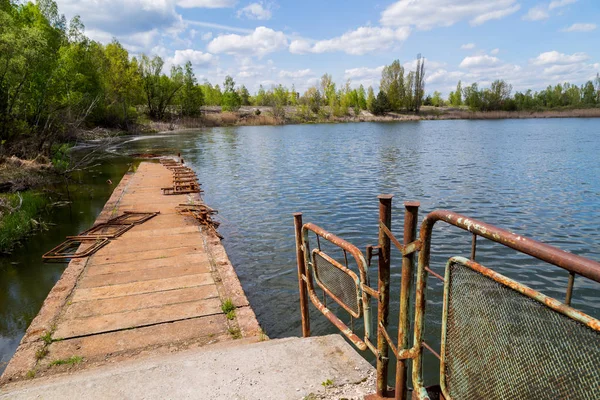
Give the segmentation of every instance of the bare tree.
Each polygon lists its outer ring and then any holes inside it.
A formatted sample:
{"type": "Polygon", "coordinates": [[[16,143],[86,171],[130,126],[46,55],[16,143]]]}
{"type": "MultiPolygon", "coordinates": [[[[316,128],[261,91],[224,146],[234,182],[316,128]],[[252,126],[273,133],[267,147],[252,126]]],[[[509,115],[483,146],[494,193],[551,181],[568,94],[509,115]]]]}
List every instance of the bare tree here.
{"type": "Polygon", "coordinates": [[[425,85],[425,79],[424,81],[425,73],[425,60],[419,53],[417,56],[417,63],[415,75],[414,90],[414,109],[417,114],[420,110],[424,93],[425,85]]]}

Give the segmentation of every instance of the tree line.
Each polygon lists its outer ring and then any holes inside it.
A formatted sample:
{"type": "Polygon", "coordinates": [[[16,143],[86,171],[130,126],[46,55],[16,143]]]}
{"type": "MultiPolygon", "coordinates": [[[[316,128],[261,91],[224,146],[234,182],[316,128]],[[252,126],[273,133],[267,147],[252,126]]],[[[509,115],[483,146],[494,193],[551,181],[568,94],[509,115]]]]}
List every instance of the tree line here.
{"type": "Polygon", "coordinates": [[[434,92],[433,96],[428,96],[425,100],[425,104],[436,106],[442,106],[446,105],[456,107],[465,106],[474,111],[539,111],[564,108],[583,108],[600,107],[600,74],[597,74],[594,80],[590,80],[580,86],[566,82],[562,84],[550,85],[545,89],[540,91],[528,90],[512,94],[512,85],[503,80],[496,80],[492,82],[489,88],[482,88],[476,83],[463,87],[462,82],[458,82],[456,89],[449,94],[447,101],[443,100],[439,92],[434,92]]]}

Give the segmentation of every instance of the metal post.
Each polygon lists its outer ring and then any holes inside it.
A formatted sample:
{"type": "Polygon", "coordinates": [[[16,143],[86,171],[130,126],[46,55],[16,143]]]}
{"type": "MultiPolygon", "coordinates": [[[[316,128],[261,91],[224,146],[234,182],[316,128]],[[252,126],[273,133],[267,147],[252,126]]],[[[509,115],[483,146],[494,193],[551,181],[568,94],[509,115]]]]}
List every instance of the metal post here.
{"type": "Polygon", "coordinates": [[[304,249],[302,243],[302,228],[303,224],[302,219],[302,213],[293,213],[294,220],[296,243],[296,249],[298,272],[298,276],[300,300],[300,304],[302,328],[303,337],[310,337],[310,326],[308,302],[308,296],[306,283],[303,278],[303,276],[307,276],[307,271],[305,262],[304,249]]]}
{"type": "Polygon", "coordinates": [[[379,293],[377,327],[378,328],[377,345],[378,352],[377,361],[377,395],[383,397],[387,395],[388,354],[389,346],[381,329],[387,329],[388,324],[389,304],[390,268],[390,239],[381,227],[381,223],[391,230],[391,219],[392,201],[393,195],[378,195],[379,203],[379,246],[378,269],[378,289],[379,293]]]}
{"type": "MultiPolygon", "coordinates": [[[[408,349],[409,329],[409,312],[410,294],[412,287],[414,264],[414,253],[402,256],[402,275],[401,280],[400,303],[398,338],[398,352],[402,349],[408,349]]],[[[416,240],[417,229],[419,202],[404,202],[405,210],[403,244],[406,245],[416,240]]],[[[407,360],[397,359],[396,374],[395,399],[402,400],[406,399],[407,391],[407,360]]]]}

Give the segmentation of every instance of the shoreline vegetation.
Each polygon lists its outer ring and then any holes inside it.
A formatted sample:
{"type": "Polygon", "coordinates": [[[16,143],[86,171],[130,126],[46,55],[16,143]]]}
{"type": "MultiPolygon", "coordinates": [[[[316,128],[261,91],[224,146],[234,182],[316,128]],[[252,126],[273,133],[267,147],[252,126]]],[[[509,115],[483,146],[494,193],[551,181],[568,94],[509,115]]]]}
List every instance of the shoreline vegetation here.
{"type": "Polygon", "coordinates": [[[390,112],[382,115],[375,115],[364,110],[358,115],[350,115],[339,117],[313,115],[310,119],[303,115],[298,115],[295,107],[286,107],[285,117],[280,119],[274,116],[272,108],[267,106],[257,107],[241,107],[236,111],[221,111],[219,107],[202,107],[201,116],[193,117],[175,116],[169,121],[147,121],[143,132],[150,132],[173,131],[181,129],[240,126],[335,123],[384,122],[418,121],[427,120],[471,120],[561,118],[600,118],[600,108],[588,108],[555,110],[537,111],[471,111],[465,108],[439,107],[432,107],[424,106],[419,114],[390,112]],[[261,111],[258,115],[255,110],[261,111]]]}

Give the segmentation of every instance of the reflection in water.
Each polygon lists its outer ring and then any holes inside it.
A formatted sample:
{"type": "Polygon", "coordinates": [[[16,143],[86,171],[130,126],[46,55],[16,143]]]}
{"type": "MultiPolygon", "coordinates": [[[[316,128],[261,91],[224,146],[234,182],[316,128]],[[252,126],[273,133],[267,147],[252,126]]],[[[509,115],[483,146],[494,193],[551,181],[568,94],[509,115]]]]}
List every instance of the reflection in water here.
{"type": "MultiPolygon", "coordinates": [[[[600,260],[600,232],[596,223],[600,201],[600,159],[599,120],[566,119],[558,120],[472,121],[432,121],[401,123],[373,123],[224,128],[188,132],[127,142],[115,148],[122,155],[149,152],[180,153],[197,172],[204,189],[206,202],[218,210],[225,246],[260,322],[271,338],[300,334],[292,212],[303,211],[305,221],[315,222],[363,249],[377,241],[377,194],[395,193],[393,227],[399,235],[402,224],[402,200],[421,201],[421,218],[432,209],[448,208],[591,258],[600,260]]],[[[559,299],[563,299],[567,273],[492,244],[479,241],[478,261],[559,299]]],[[[449,256],[468,255],[471,238],[460,230],[440,224],[434,230],[432,267],[440,274],[449,256]]],[[[442,284],[431,280],[427,310],[427,334],[435,348],[438,342],[442,284]]],[[[573,304],[594,315],[592,307],[600,301],[599,286],[577,279],[573,304]]],[[[397,324],[400,258],[397,253],[393,255],[391,324],[397,324]]],[[[315,335],[336,332],[331,324],[312,307],[312,330],[315,335]]],[[[429,376],[435,376],[435,359],[427,358],[429,376]]],[[[373,282],[377,271],[370,271],[373,282]]]]}
{"type": "MultiPolygon", "coordinates": [[[[121,157],[110,157],[100,161],[101,165],[78,175],[75,179],[81,184],[69,186],[73,202],[71,206],[58,208],[45,218],[53,223],[48,230],[37,234],[27,240],[22,247],[16,247],[13,255],[0,257],[0,374],[3,370],[16,349],[26,329],[37,314],[49,291],[60,277],[67,264],[58,263],[46,264],[41,261],[42,254],[54,247],[64,240],[66,235],[73,235],[91,226],[118,182],[129,167],[129,159],[121,157]],[[114,185],[106,183],[109,178],[114,185]]],[[[63,187],[55,187],[55,191],[64,191],[63,187]]]]}

